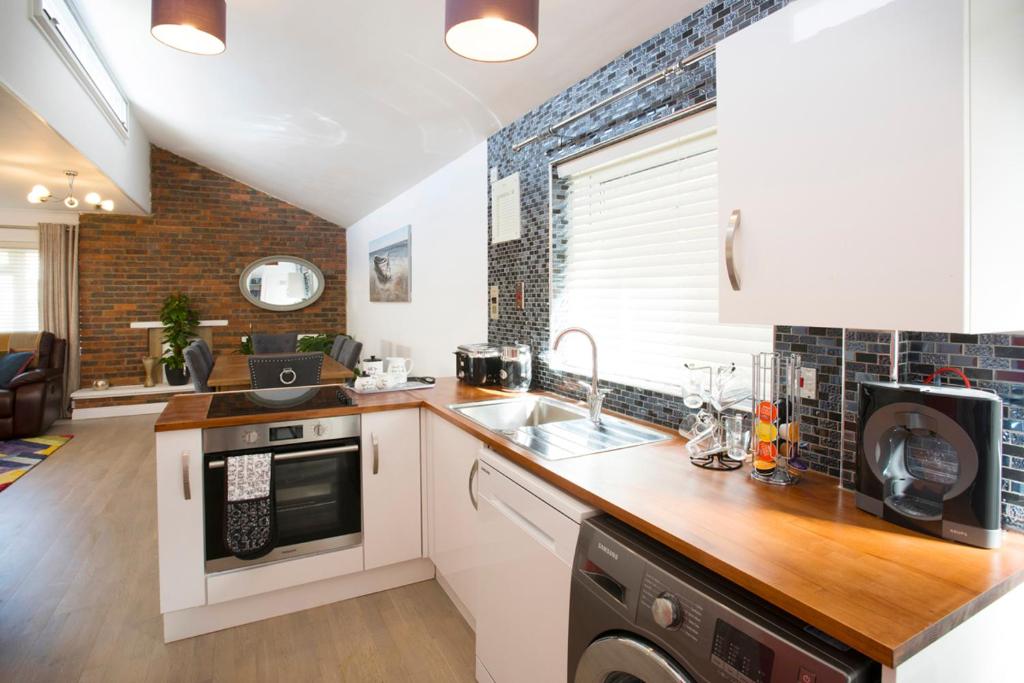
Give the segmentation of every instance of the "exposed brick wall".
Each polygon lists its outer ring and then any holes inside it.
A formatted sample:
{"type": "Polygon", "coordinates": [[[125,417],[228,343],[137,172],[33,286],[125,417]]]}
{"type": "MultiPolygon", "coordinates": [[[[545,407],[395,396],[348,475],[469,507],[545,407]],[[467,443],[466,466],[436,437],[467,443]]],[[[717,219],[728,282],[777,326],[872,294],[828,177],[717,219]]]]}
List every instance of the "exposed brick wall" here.
{"type": "Polygon", "coordinates": [[[345,332],[346,237],[341,227],[155,146],[152,150],[152,215],[145,217],[103,214],[82,214],[80,222],[80,327],[83,387],[98,378],[107,378],[114,385],[143,383],[142,357],[147,355],[147,331],[128,329],[131,321],[156,320],[165,295],[180,290],[190,295],[202,319],[228,319],[228,327],[214,329],[213,353],[232,352],[251,325],[261,332],[345,332]],[[255,259],[276,254],[295,255],[313,262],[325,273],[325,293],[314,305],[294,312],[266,311],[250,304],[239,291],[238,282],[242,270],[255,259]]]}

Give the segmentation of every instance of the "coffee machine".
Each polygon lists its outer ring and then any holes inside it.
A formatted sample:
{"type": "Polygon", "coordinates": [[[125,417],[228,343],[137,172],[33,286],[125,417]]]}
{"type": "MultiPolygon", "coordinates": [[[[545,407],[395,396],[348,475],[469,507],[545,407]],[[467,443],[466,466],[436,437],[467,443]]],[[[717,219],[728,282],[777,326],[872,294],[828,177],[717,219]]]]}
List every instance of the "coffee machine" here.
{"type": "Polygon", "coordinates": [[[1000,516],[1002,407],[999,397],[989,392],[956,387],[874,382],[860,383],[856,471],[856,500],[859,508],[897,524],[927,534],[985,548],[999,547],[1002,538],[1000,516]]]}

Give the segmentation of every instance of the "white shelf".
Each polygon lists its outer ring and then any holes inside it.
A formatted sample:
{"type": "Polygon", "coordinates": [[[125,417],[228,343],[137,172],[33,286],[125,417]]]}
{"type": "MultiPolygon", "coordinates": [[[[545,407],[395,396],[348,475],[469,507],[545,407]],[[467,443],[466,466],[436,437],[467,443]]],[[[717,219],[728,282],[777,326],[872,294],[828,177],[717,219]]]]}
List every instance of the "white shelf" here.
{"type": "MultiPolygon", "coordinates": [[[[164,324],[159,321],[136,321],[130,323],[130,329],[149,329],[162,328],[164,324]]],[[[200,320],[198,327],[223,327],[228,325],[228,320],[200,320]]]]}
{"type": "Polygon", "coordinates": [[[143,385],[129,385],[113,386],[104,390],[98,390],[91,387],[78,389],[70,395],[73,400],[84,400],[106,398],[168,394],[189,393],[194,391],[194,387],[190,384],[175,386],[167,384],[158,384],[148,388],[143,385]]]}

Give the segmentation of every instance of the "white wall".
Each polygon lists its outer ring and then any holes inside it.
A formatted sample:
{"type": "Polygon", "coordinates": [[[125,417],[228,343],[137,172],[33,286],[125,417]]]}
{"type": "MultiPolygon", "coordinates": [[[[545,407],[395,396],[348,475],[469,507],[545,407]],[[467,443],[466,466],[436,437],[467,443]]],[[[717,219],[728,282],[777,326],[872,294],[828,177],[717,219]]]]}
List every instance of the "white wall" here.
{"type": "Polygon", "coordinates": [[[13,209],[0,207],[0,226],[37,227],[39,223],[56,223],[77,225],[79,221],[79,214],[70,211],[38,209],[13,209]]]}
{"type": "Polygon", "coordinates": [[[28,228],[4,227],[0,227],[0,246],[6,246],[15,245],[21,247],[32,247],[37,248],[39,245],[39,233],[38,229],[28,228]]]}
{"type": "Polygon", "coordinates": [[[364,344],[363,358],[371,355],[408,355],[415,360],[413,375],[454,376],[454,349],[460,344],[487,340],[487,174],[486,141],[477,146],[347,229],[347,316],[349,333],[364,344]],[[368,242],[405,225],[412,225],[411,303],[369,303],[368,242]]]}
{"type": "Polygon", "coordinates": [[[130,136],[126,141],[113,127],[31,18],[32,4],[29,0],[6,0],[0,3],[0,82],[91,162],[113,182],[143,211],[150,212],[150,191],[149,140],[130,108],[129,119],[130,136]]]}

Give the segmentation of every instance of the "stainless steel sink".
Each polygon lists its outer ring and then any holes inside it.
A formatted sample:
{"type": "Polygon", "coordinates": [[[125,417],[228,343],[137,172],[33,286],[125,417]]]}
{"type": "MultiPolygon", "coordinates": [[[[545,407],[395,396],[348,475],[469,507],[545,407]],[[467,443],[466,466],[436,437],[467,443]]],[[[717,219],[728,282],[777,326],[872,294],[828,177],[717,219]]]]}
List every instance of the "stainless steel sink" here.
{"type": "Polygon", "coordinates": [[[602,452],[661,441],[669,438],[664,433],[618,418],[603,415],[601,425],[595,425],[589,418],[587,412],[567,403],[546,397],[525,396],[449,406],[455,411],[491,431],[507,438],[545,459],[557,460],[602,452]]]}

